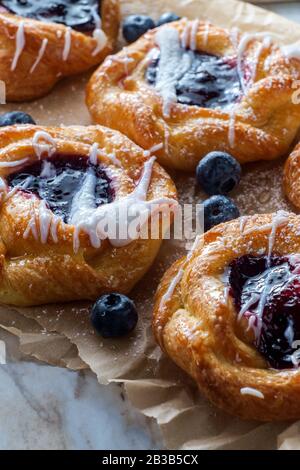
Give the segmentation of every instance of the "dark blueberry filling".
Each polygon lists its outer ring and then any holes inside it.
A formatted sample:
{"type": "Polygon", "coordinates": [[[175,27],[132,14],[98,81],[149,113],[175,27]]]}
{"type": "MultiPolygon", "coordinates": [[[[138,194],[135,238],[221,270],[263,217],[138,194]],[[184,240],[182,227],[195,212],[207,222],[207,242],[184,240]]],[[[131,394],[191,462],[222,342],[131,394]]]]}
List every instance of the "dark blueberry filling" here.
{"type": "MultiPolygon", "coordinates": [[[[241,95],[241,86],[237,70],[237,60],[234,58],[229,58],[219,57],[201,52],[188,52],[194,56],[190,68],[178,79],[176,87],[177,101],[182,104],[190,105],[194,105],[207,108],[215,108],[219,107],[223,108],[237,101],[241,95]]],[[[157,74],[160,60],[160,55],[158,51],[155,58],[154,57],[147,69],[146,74],[146,78],[149,84],[156,85],[157,74]]]]}
{"type": "Polygon", "coordinates": [[[299,361],[295,363],[296,351],[300,346],[300,255],[282,257],[273,255],[269,260],[264,256],[258,257],[247,255],[233,261],[230,266],[229,277],[231,292],[238,312],[245,311],[244,316],[249,319],[249,327],[252,323],[256,336],[255,344],[258,350],[266,359],[272,368],[281,369],[295,367],[299,361]],[[299,340],[299,345],[295,344],[299,340]]]}
{"type": "Polygon", "coordinates": [[[96,18],[100,16],[100,6],[101,2],[98,0],[59,0],[55,1],[27,0],[0,0],[0,5],[7,9],[9,11],[20,16],[34,19],[42,21],[48,21],[63,24],[77,30],[84,32],[90,32],[96,28],[96,18]]]}
{"type": "Polygon", "coordinates": [[[90,164],[88,158],[82,157],[56,155],[47,160],[40,161],[32,165],[25,168],[21,171],[10,175],[7,180],[8,184],[10,188],[19,187],[20,190],[28,194],[32,194],[44,200],[53,213],[60,217],[67,223],[71,210],[73,198],[80,188],[84,180],[87,171],[93,171],[97,178],[97,182],[95,190],[95,207],[111,202],[114,197],[114,192],[111,186],[109,178],[102,167],[96,166],[90,164]]]}

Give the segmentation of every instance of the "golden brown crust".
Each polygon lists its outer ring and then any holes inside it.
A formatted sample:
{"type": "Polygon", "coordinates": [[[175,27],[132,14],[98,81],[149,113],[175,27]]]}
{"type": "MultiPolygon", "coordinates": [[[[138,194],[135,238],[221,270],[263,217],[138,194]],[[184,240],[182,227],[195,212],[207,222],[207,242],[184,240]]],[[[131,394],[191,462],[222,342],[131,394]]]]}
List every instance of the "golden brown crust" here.
{"type": "Polygon", "coordinates": [[[284,179],[283,183],[285,192],[290,201],[298,208],[300,208],[300,144],[298,144],[288,158],[285,164],[284,171],[284,179]]]}
{"type": "MultiPolygon", "coordinates": [[[[181,367],[194,378],[200,389],[211,402],[230,413],[246,419],[254,419],[263,421],[299,419],[300,415],[299,395],[300,391],[300,370],[296,369],[280,371],[269,368],[264,359],[253,345],[253,336],[237,320],[237,313],[232,299],[225,287],[222,275],[232,260],[243,255],[268,253],[271,232],[274,227],[274,214],[253,216],[223,224],[208,232],[199,239],[196,247],[189,259],[184,258],[173,265],[166,273],[157,291],[154,312],[153,327],[156,338],[163,350],[181,367]],[[245,387],[264,395],[260,397],[240,393],[245,387]],[[182,268],[182,279],[174,286],[174,277],[182,268]]],[[[299,237],[300,217],[293,214],[284,214],[278,216],[281,220],[277,227],[273,249],[277,254],[285,255],[300,252],[300,241],[299,237]]]]}
{"type": "Polygon", "coordinates": [[[23,101],[41,97],[50,91],[57,81],[64,77],[83,72],[102,62],[107,55],[112,52],[118,35],[119,21],[119,0],[103,0],[101,9],[102,23],[102,28],[107,37],[107,42],[104,48],[96,54],[97,41],[92,36],[70,29],[63,25],[59,24],[44,22],[22,17],[9,13],[0,13],[0,32],[1,66],[0,79],[6,84],[6,101],[23,101]],[[16,54],[16,34],[23,23],[24,27],[25,45],[21,52],[14,69],[12,65],[16,54]],[[70,32],[70,49],[64,58],[64,50],[66,46],[68,31],[70,32]],[[34,65],[39,57],[43,41],[48,43],[38,63],[34,65]]]}
{"type": "MultiPolygon", "coordinates": [[[[93,75],[87,87],[87,104],[94,121],[119,130],[145,149],[163,143],[163,148],[155,152],[161,164],[178,169],[193,170],[201,158],[210,151],[221,150],[230,152],[242,163],[259,160],[271,160],[287,152],[299,128],[300,116],[300,105],[293,103],[292,96],[295,91],[293,87],[295,79],[299,78],[300,64],[297,60],[287,60],[281,53],[280,48],[274,45],[262,47],[263,39],[251,40],[245,50],[245,67],[253,68],[253,58],[261,48],[254,81],[241,101],[234,106],[234,121],[230,113],[214,109],[206,109],[195,106],[173,105],[170,119],[163,115],[162,99],[154,87],[146,83],[144,76],[148,60],[147,53],[155,47],[155,36],[157,29],[149,32],[136,42],[112,57],[108,57],[93,75]]],[[[207,24],[199,22],[196,40],[198,50],[213,54],[233,56],[236,52],[230,31],[210,25],[207,36],[207,24]]],[[[186,19],[172,24],[181,34],[188,23],[186,19]]]]}
{"type": "MultiPolygon", "coordinates": [[[[105,292],[117,291],[126,294],[144,274],[153,262],[161,243],[161,239],[138,239],[123,247],[115,248],[106,238],[99,248],[92,247],[89,235],[82,230],[79,235],[80,245],[78,252],[74,251],[74,226],[62,222],[58,224],[55,241],[50,229],[46,241],[42,243],[41,222],[38,215],[41,202],[38,198],[27,197],[21,190],[11,193],[2,193],[2,201],[0,209],[0,302],[16,305],[30,305],[84,299],[94,299],[105,292]],[[37,225],[37,236],[32,230],[25,236],[29,222],[34,219],[37,225]]],[[[102,152],[97,158],[112,175],[116,199],[121,198],[131,193],[140,179],[147,158],[145,152],[120,133],[100,126],[80,127],[45,128],[37,126],[24,125],[0,128],[0,176],[5,181],[6,176],[12,172],[20,169],[20,166],[8,167],[5,162],[14,162],[27,158],[26,165],[37,161],[36,150],[33,145],[33,139],[37,132],[44,131],[55,140],[56,153],[89,157],[92,144],[97,143],[102,152]],[[118,161],[118,166],[107,156],[113,153],[118,161]]],[[[147,200],[165,197],[176,199],[176,188],[166,172],[155,162],[147,195],[147,200]]],[[[46,151],[40,158],[47,158],[46,151]]]]}

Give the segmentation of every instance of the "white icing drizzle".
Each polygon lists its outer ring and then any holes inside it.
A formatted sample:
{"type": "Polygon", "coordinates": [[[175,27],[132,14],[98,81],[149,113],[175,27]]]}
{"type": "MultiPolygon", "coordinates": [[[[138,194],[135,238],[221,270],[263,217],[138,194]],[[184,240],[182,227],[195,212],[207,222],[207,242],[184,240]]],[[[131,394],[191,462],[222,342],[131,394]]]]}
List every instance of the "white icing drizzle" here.
{"type": "Polygon", "coordinates": [[[299,367],[300,363],[300,351],[299,349],[296,351],[290,356],[292,364],[297,368],[299,367]]]}
{"type": "MultiPolygon", "coordinates": [[[[277,278],[277,274],[272,271],[270,271],[267,276],[264,288],[261,294],[253,293],[249,300],[248,300],[239,313],[238,320],[240,320],[249,309],[258,302],[258,305],[255,310],[251,314],[248,319],[249,321],[249,325],[248,329],[253,329],[255,336],[256,341],[260,337],[261,333],[263,318],[263,314],[266,303],[270,292],[277,278]]],[[[286,286],[292,282],[296,279],[300,279],[298,273],[291,276],[286,284],[286,286]]]]}
{"type": "Polygon", "coordinates": [[[185,49],[187,49],[189,44],[190,32],[190,22],[187,22],[181,36],[181,47],[185,49]]]}
{"type": "Polygon", "coordinates": [[[45,152],[48,156],[52,156],[56,151],[56,144],[55,140],[51,135],[44,131],[37,131],[34,135],[32,141],[34,150],[36,155],[39,160],[45,152]]]}
{"type": "Polygon", "coordinates": [[[0,192],[6,192],[7,188],[7,186],[5,181],[1,176],[0,179],[0,192]]]}
{"type": "Polygon", "coordinates": [[[38,241],[38,232],[36,224],[36,219],[35,214],[33,214],[28,223],[23,235],[23,239],[27,239],[29,236],[31,232],[34,238],[34,239],[38,241]]]}
{"type": "Polygon", "coordinates": [[[58,223],[62,221],[53,214],[47,207],[45,201],[41,201],[38,211],[38,214],[33,213],[28,223],[25,231],[22,238],[27,239],[31,233],[36,241],[40,241],[44,244],[47,243],[48,238],[50,232],[54,242],[57,243],[58,239],[57,233],[58,223]],[[38,227],[40,227],[40,233],[39,235],[38,227]]]}
{"type": "MultiPolygon", "coordinates": [[[[134,61],[134,59],[128,55],[128,48],[126,47],[124,47],[122,51],[122,52],[124,55],[124,57],[120,57],[116,55],[109,56],[107,60],[107,63],[110,63],[115,62],[123,64],[124,66],[125,72],[127,76],[129,73],[128,68],[128,64],[133,63],[134,61]]],[[[149,59],[149,63],[151,60],[151,52],[153,55],[154,49],[152,49],[148,55],[147,58],[149,59]]]]}
{"type": "Polygon", "coordinates": [[[67,27],[65,34],[64,41],[64,46],[62,56],[63,61],[67,61],[68,58],[70,53],[71,47],[72,32],[70,27],[67,27]]]}
{"type": "Polygon", "coordinates": [[[48,43],[48,39],[46,38],[44,38],[42,42],[41,46],[39,50],[38,55],[35,61],[30,70],[30,74],[32,74],[40,62],[44,54],[48,43]]]}
{"type": "Polygon", "coordinates": [[[283,46],[282,45],[281,50],[284,56],[288,59],[296,59],[300,60],[300,44],[299,42],[288,45],[283,46]]]}
{"type": "Polygon", "coordinates": [[[235,133],[236,117],[236,113],[234,107],[233,107],[230,112],[229,115],[230,119],[229,120],[229,124],[228,141],[231,148],[233,148],[235,145],[235,133]]]}
{"type": "Polygon", "coordinates": [[[257,71],[258,66],[260,58],[264,50],[270,47],[272,40],[270,36],[266,36],[263,40],[262,43],[259,44],[254,61],[254,64],[252,72],[252,79],[254,83],[256,77],[257,71]]]}
{"type": "Polygon", "coordinates": [[[91,163],[92,164],[96,165],[98,161],[98,156],[102,157],[106,160],[108,160],[116,166],[118,167],[122,167],[122,165],[119,159],[118,160],[114,153],[107,154],[102,150],[98,148],[98,143],[94,143],[91,147],[89,155],[89,159],[91,163]]]}
{"type": "Polygon", "coordinates": [[[96,41],[97,43],[96,47],[92,53],[92,57],[93,56],[97,55],[106,45],[107,43],[107,37],[103,30],[98,28],[93,31],[93,37],[96,41]]]}
{"type": "Polygon", "coordinates": [[[235,49],[237,49],[239,44],[239,36],[240,32],[239,28],[235,27],[231,29],[230,33],[230,37],[232,44],[235,49]]]}
{"type": "Polygon", "coordinates": [[[13,71],[17,68],[18,61],[22,53],[25,46],[25,38],[24,27],[25,29],[24,20],[19,23],[18,29],[16,35],[16,44],[14,57],[11,66],[11,71],[13,71]]]}
{"type": "Polygon", "coordinates": [[[41,243],[44,244],[47,242],[49,232],[52,218],[52,212],[47,208],[46,201],[42,200],[39,205],[39,217],[40,237],[41,243]]]}
{"type": "Polygon", "coordinates": [[[199,244],[200,236],[197,236],[191,249],[187,256],[185,261],[183,265],[179,270],[169,285],[164,295],[162,296],[160,304],[160,308],[165,308],[165,307],[167,303],[170,299],[174,292],[178,284],[179,284],[183,277],[185,268],[192,257],[199,244]]]}
{"type": "Polygon", "coordinates": [[[196,51],[197,49],[197,35],[200,21],[197,19],[192,22],[190,40],[190,48],[192,51],[196,51]]]}
{"type": "Polygon", "coordinates": [[[226,286],[224,290],[224,305],[227,306],[229,298],[230,291],[230,287],[228,286],[226,286]]]}
{"type": "Polygon", "coordinates": [[[246,222],[247,224],[248,217],[246,216],[241,216],[239,222],[240,232],[243,233],[245,228],[246,222]]]}
{"type": "Polygon", "coordinates": [[[149,153],[152,154],[162,149],[163,149],[164,146],[163,143],[158,143],[160,144],[157,144],[153,146],[147,151],[151,152],[149,153]]]}
{"type": "Polygon", "coordinates": [[[103,156],[110,160],[114,165],[120,167],[121,169],[122,165],[120,161],[115,155],[114,153],[106,154],[103,153],[103,156]]]}
{"type": "Polygon", "coordinates": [[[96,5],[96,6],[92,13],[94,18],[95,24],[95,28],[93,32],[93,37],[96,41],[97,43],[96,47],[92,53],[93,56],[97,55],[106,45],[107,43],[107,37],[103,30],[102,29],[102,22],[100,17],[98,13],[98,5],[96,5]]]}
{"type": "MultiPolygon", "coordinates": [[[[52,216],[50,227],[50,232],[52,239],[54,243],[58,243],[58,232],[57,234],[59,224],[61,223],[61,219],[57,216],[53,215],[52,216]]],[[[48,240],[48,235],[47,238],[48,240]]]]}
{"type": "Polygon", "coordinates": [[[269,236],[268,249],[268,265],[270,264],[270,260],[271,258],[272,252],[275,242],[277,229],[288,222],[289,220],[289,215],[286,211],[280,210],[274,215],[273,216],[271,227],[271,232],[269,236]]]}
{"type": "Polygon", "coordinates": [[[163,113],[164,117],[170,117],[171,108],[173,104],[177,103],[176,84],[178,80],[190,66],[192,58],[189,52],[183,51],[180,47],[179,33],[175,28],[169,27],[165,27],[158,30],[155,37],[157,45],[160,47],[161,55],[157,77],[156,88],[161,95],[163,100],[163,113]]]}
{"type": "Polygon", "coordinates": [[[244,387],[240,389],[240,393],[243,395],[248,395],[256,397],[260,399],[264,399],[265,398],[263,393],[258,390],[254,388],[248,387],[244,387]]]}
{"type": "MultiPolygon", "coordinates": [[[[73,200],[70,214],[68,224],[74,226],[73,239],[73,248],[76,253],[80,246],[79,234],[81,230],[88,234],[93,248],[100,248],[102,240],[108,238],[108,234],[99,225],[104,220],[116,220],[117,210],[121,211],[123,209],[134,206],[141,214],[147,212],[149,218],[151,214],[151,204],[160,206],[178,204],[175,200],[168,198],[163,198],[147,201],[147,196],[152,174],[152,168],[155,160],[155,156],[145,163],[142,176],[138,184],[132,193],[127,196],[108,204],[96,208],[94,195],[97,179],[93,169],[89,168],[87,172],[83,183],[73,200]]],[[[59,217],[55,216],[47,207],[45,201],[41,201],[37,214],[34,212],[28,223],[25,231],[23,237],[27,239],[31,232],[36,240],[40,239],[43,244],[47,242],[50,233],[55,244],[58,240],[57,233],[57,227],[62,221],[59,217]]],[[[139,236],[138,229],[134,237],[128,237],[124,239],[110,239],[110,243],[116,247],[126,246],[139,236]]]]}
{"type": "MultiPolygon", "coordinates": [[[[89,235],[90,241],[93,247],[100,248],[102,240],[107,239],[108,235],[101,224],[105,220],[105,225],[109,224],[109,220],[115,222],[119,213],[127,211],[128,207],[133,208],[135,213],[143,214],[147,211],[151,210],[151,205],[172,205],[177,204],[175,200],[168,198],[163,198],[147,201],[147,195],[151,179],[153,165],[156,157],[153,157],[145,163],[142,176],[138,184],[131,194],[113,202],[95,208],[94,192],[96,183],[96,176],[91,168],[87,173],[85,179],[80,189],[73,199],[70,215],[68,222],[70,225],[74,225],[74,232],[73,243],[75,252],[78,251],[80,244],[79,235],[81,230],[89,235]]],[[[140,236],[138,229],[133,237],[128,235],[123,239],[116,237],[116,239],[109,238],[111,244],[115,247],[122,247],[127,245],[140,236]]],[[[151,217],[149,212],[147,218],[151,217]]]]}
{"type": "Polygon", "coordinates": [[[242,65],[243,57],[249,43],[253,40],[266,40],[266,44],[270,44],[271,40],[272,33],[265,33],[261,32],[263,33],[245,33],[242,37],[238,46],[237,53],[237,69],[243,91],[246,92],[246,90],[244,82],[244,77],[242,69],[242,65]]]}
{"type": "MultiPolygon", "coordinates": [[[[276,277],[276,273],[274,274],[271,270],[266,277],[264,289],[261,294],[253,293],[247,302],[242,307],[238,315],[238,320],[241,320],[242,318],[249,309],[258,302],[258,305],[253,313],[249,318],[249,329],[252,328],[255,334],[256,339],[258,339],[261,333],[263,313],[270,289],[273,285],[273,282],[276,277]]],[[[268,243],[267,266],[270,267],[270,261],[276,237],[277,229],[288,222],[288,213],[284,211],[280,210],[273,216],[271,224],[259,228],[270,231],[268,243]]],[[[241,232],[246,235],[255,229],[257,232],[258,227],[253,228],[245,232],[244,229],[244,221],[240,220],[240,226],[241,232]]],[[[289,279],[289,283],[298,276],[294,275],[289,279]]]]}
{"type": "Polygon", "coordinates": [[[209,33],[210,28],[210,24],[207,20],[205,23],[204,33],[203,42],[203,43],[205,47],[208,43],[209,33]]]}
{"type": "Polygon", "coordinates": [[[92,165],[96,165],[98,161],[98,143],[94,143],[91,147],[89,155],[89,160],[92,165]]]}
{"type": "Polygon", "coordinates": [[[46,160],[45,159],[42,163],[42,167],[40,176],[42,177],[40,178],[51,178],[55,176],[56,176],[56,170],[54,165],[50,162],[46,160]]]}
{"type": "Polygon", "coordinates": [[[101,156],[113,163],[114,165],[118,167],[122,167],[121,161],[116,158],[115,154],[112,153],[108,154],[101,150],[99,147],[98,143],[95,143],[91,146],[89,156],[89,160],[92,165],[97,165],[98,161],[98,156],[101,156]]]}
{"type": "Polygon", "coordinates": [[[22,165],[28,161],[28,158],[24,158],[24,159],[8,162],[0,162],[0,168],[11,168],[16,167],[22,165]]]}
{"type": "Polygon", "coordinates": [[[42,200],[39,205],[37,215],[33,208],[32,213],[33,213],[28,223],[23,235],[23,239],[27,239],[31,232],[36,241],[41,241],[42,244],[46,244],[48,240],[50,233],[54,243],[58,243],[58,233],[57,235],[58,226],[62,221],[58,216],[54,215],[50,209],[47,206],[46,201],[42,200]]]}
{"type": "MultiPolygon", "coordinates": [[[[92,247],[99,248],[103,239],[109,239],[111,244],[116,247],[126,246],[139,236],[141,230],[137,229],[133,236],[128,234],[124,239],[116,235],[115,240],[109,237],[101,223],[105,220],[105,228],[110,221],[119,225],[118,215],[124,210],[123,214],[128,214],[128,208],[133,208],[135,214],[150,217],[153,210],[165,205],[177,205],[177,201],[170,198],[160,198],[147,201],[147,195],[151,180],[153,165],[156,157],[151,157],[144,165],[143,173],[139,182],[131,194],[97,208],[94,195],[97,179],[93,168],[89,168],[82,184],[73,199],[68,224],[74,226],[73,239],[74,251],[78,251],[80,244],[79,236],[81,231],[88,233],[92,247]]],[[[36,240],[40,239],[42,243],[46,243],[50,234],[53,241],[57,244],[57,227],[63,220],[54,215],[48,208],[45,201],[40,202],[37,214],[34,210],[22,237],[27,238],[31,232],[36,240]]],[[[33,146],[39,159],[45,151],[49,157],[56,151],[55,140],[47,133],[43,131],[36,131],[33,140],[33,146]]],[[[98,155],[102,155],[108,158],[116,164],[121,164],[114,154],[107,155],[98,148],[98,143],[94,143],[90,149],[89,159],[92,164],[96,164],[98,155]]],[[[54,169],[50,162],[44,162],[41,177],[48,177],[54,169]]],[[[25,162],[23,160],[18,162],[6,162],[12,166],[16,166],[25,162]]]]}
{"type": "Polygon", "coordinates": [[[238,321],[241,320],[244,315],[249,309],[250,308],[257,303],[260,298],[259,294],[253,293],[250,298],[244,305],[241,309],[238,315],[238,321]]]}

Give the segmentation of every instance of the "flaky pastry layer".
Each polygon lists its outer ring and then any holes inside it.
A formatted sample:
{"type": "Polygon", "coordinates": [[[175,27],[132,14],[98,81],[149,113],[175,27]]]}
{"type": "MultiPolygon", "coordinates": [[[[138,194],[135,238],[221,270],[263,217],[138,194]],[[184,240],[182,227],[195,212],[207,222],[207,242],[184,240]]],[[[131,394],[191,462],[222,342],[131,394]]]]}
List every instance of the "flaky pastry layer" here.
{"type": "Polygon", "coordinates": [[[238,321],[238,315],[233,299],[224,283],[224,271],[234,259],[247,254],[257,255],[268,254],[271,242],[272,252],[281,255],[300,253],[300,217],[294,214],[280,213],[272,215],[256,215],[223,224],[211,230],[199,238],[194,250],[189,256],[178,261],[167,271],[157,291],[154,310],[153,329],[158,343],[174,362],[192,376],[205,396],[215,405],[230,413],[245,419],[265,421],[299,419],[300,415],[300,369],[277,370],[270,368],[264,359],[254,346],[254,339],[252,330],[247,329],[247,324],[238,321]]]}
{"type": "MultiPolygon", "coordinates": [[[[0,302],[16,305],[33,305],[82,299],[95,299],[101,294],[114,291],[126,294],[144,274],[151,265],[161,244],[161,237],[154,239],[136,239],[125,246],[117,247],[111,244],[110,239],[104,239],[98,249],[94,247],[88,234],[82,230],[78,233],[79,249],[74,250],[75,227],[56,219],[50,210],[40,213],[42,200],[35,196],[30,197],[22,190],[15,191],[8,187],[5,191],[2,183],[1,189],[0,224],[0,302]]],[[[100,126],[48,128],[26,125],[0,128],[0,175],[4,183],[9,174],[38,161],[38,159],[50,159],[49,150],[54,141],[56,154],[90,158],[92,145],[99,147],[98,162],[109,174],[112,179],[116,200],[124,198],[134,190],[140,180],[149,157],[144,151],[118,132],[100,126]],[[39,136],[39,145],[43,155],[38,157],[35,136],[39,136]]],[[[176,199],[176,189],[171,179],[158,164],[154,163],[146,196],[147,200],[166,198],[176,199]]]]}
{"type": "Polygon", "coordinates": [[[250,37],[200,21],[196,23],[183,20],[160,28],[176,28],[179,32],[181,39],[188,34],[196,50],[222,57],[236,57],[241,46],[243,50],[240,55],[242,73],[245,81],[245,91],[241,99],[237,101],[231,109],[211,109],[177,103],[173,104],[169,118],[164,115],[162,96],[155,87],[146,82],[145,73],[150,60],[149,51],[157,49],[156,36],[158,29],[147,32],[143,37],[114,56],[108,57],[92,76],[87,88],[87,104],[94,121],[118,130],[122,132],[143,148],[147,149],[158,146],[155,153],[161,164],[174,168],[190,171],[194,169],[201,158],[211,151],[220,150],[229,152],[242,163],[259,160],[272,160],[286,153],[291,145],[300,126],[300,105],[294,102],[295,84],[300,75],[300,60],[285,57],[280,47],[258,34],[250,37]]]}

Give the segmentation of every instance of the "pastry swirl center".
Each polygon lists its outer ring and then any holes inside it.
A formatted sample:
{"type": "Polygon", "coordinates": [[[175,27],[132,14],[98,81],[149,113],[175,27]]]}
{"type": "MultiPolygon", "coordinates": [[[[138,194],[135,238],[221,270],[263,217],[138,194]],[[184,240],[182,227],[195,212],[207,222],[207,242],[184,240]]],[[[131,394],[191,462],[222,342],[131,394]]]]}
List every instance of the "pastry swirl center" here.
{"type": "MultiPolygon", "coordinates": [[[[187,53],[190,57],[189,66],[183,72],[181,76],[177,79],[176,87],[177,102],[187,105],[194,105],[206,108],[223,108],[234,103],[240,98],[242,91],[237,69],[237,59],[230,57],[219,57],[201,52],[197,52],[189,50],[187,53]]],[[[157,78],[160,65],[160,51],[156,50],[146,71],[146,79],[150,85],[156,85],[157,78]]]]}
{"type": "Polygon", "coordinates": [[[92,165],[89,160],[85,157],[55,155],[48,159],[43,160],[24,168],[20,171],[12,174],[7,178],[7,182],[10,188],[16,188],[29,196],[34,195],[41,199],[46,201],[47,205],[55,215],[59,216],[64,222],[68,222],[71,212],[73,199],[83,185],[87,174],[93,175],[96,179],[95,190],[93,195],[95,208],[101,205],[112,202],[114,198],[114,192],[111,186],[111,181],[102,167],[98,165],[92,165]]]}
{"type": "Polygon", "coordinates": [[[270,259],[264,256],[257,256],[247,255],[233,261],[230,266],[229,276],[230,292],[234,299],[235,305],[239,313],[239,320],[243,317],[249,320],[249,328],[253,328],[256,337],[255,344],[258,350],[267,360],[271,367],[278,369],[291,368],[299,365],[300,361],[300,255],[294,255],[283,257],[272,255],[270,259]]]}

